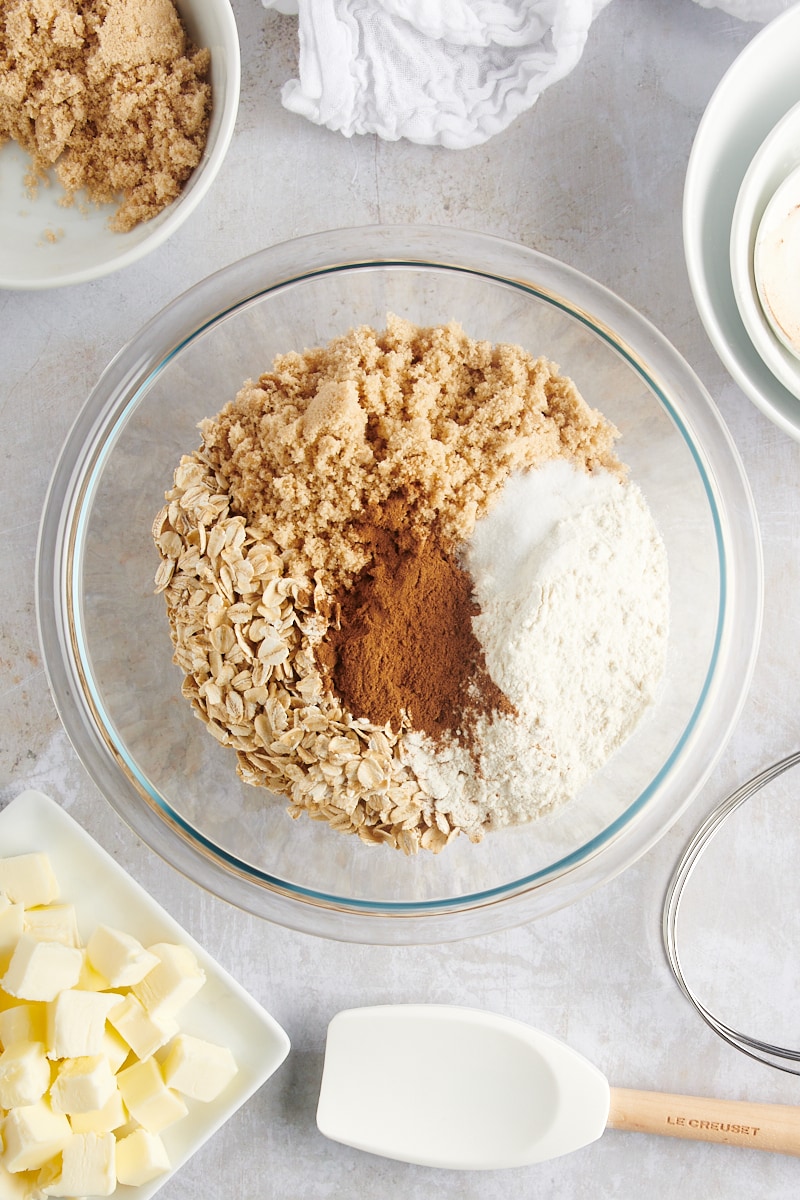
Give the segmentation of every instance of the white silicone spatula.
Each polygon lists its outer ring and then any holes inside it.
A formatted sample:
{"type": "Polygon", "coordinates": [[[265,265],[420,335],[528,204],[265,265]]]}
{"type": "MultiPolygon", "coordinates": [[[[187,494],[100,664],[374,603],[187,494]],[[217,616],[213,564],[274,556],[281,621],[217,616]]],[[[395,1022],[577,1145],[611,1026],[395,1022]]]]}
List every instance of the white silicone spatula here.
{"type": "Polygon", "coordinates": [[[599,1138],[607,1127],[743,1146],[800,1155],[800,1108],[699,1098],[611,1088],[599,1069],[563,1043],[516,1020],[468,1008],[434,1005],[394,1005],[347,1010],[336,1015],[329,1025],[317,1118],[319,1130],[329,1138],[364,1151],[412,1163],[451,1169],[488,1169],[533,1164],[576,1150],[599,1138]]]}

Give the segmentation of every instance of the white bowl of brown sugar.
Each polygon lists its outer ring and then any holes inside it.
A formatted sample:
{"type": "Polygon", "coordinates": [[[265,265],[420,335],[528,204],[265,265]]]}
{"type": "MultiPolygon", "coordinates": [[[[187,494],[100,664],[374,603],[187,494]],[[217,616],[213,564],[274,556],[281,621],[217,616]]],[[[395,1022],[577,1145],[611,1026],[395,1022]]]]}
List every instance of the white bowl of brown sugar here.
{"type": "Polygon", "coordinates": [[[455,939],[542,916],[611,878],[648,849],[697,794],[723,748],[745,697],[757,647],[761,608],[761,555],[753,504],[739,458],[711,400],[676,351],[639,315],[590,279],[525,247],[459,230],[374,226],[325,233],[270,248],[205,280],[167,308],[122,351],[104,374],[64,448],[45,507],[38,556],[38,608],[44,658],[59,713],[80,757],[104,794],[149,845],[200,885],[256,914],[308,932],[375,943],[455,939]]]}
{"type": "Polygon", "coordinates": [[[235,20],[228,0],[56,0],[44,5],[28,0],[12,0],[4,6],[0,38],[0,288],[33,290],[91,281],[126,266],[160,246],[191,215],[214,181],[230,144],[238,107],[240,80],[240,54],[235,20]]]}

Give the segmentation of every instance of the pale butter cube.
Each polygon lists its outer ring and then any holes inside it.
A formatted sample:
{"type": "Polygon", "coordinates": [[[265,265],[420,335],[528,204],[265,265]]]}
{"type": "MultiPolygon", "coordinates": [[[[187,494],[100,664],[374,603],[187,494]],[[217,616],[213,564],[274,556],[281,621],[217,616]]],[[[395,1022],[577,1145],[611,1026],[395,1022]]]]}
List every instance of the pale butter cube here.
{"type": "Polygon", "coordinates": [[[102,1053],[106,1019],[110,1010],[120,1003],[119,994],[85,991],[74,988],[61,992],[47,1007],[47,1056],[52,1059],[85,1057],[102,1053]]]}
{"type": "Polygon", "coordinates": [[[116,1155],[117,1182],[139,1188],[170,1169],[170,1162],[162,1140],[158,1135],[141,1128],[134,1131],[117,1142],[116,1155]]]}
{"type": "Polygon", "coordinates": [[[26,1173],[10,1173],[0,1160],[0,1200],[30,1200],[33,1192],[33,1181],[34,1177],[26,1173]]]}
{"type": "Polygon", "coordinates": [[[81,970],[76,986],[81,990],[90,991],[102,991],[107,990],[110,986],[108,980],[95,969],[89,960],[85,948],[82,948],[83,962],[81,970]]]}
{"type": "Polygon", "coordinates": [[[79,948],[81,943],[74,904],[59,904],[24,910],[24,931],[43,941],[59,942],[64,945],[79,948]]]}
{"type": "Polygon", "coordinates": [[[46,1057],[44,1044],[38,1042],[26,1041],[11,1045],[0,1054],[0,1108],[7,1109],[34,1104],[44,1096],[50,1085],[50,1065],[46,1057]]]}
{"type": "Polygon", "coordinates": [[[24,930],[24,904],[12,902],[5,894],[0,893],[0,961],[4,961],[10,957],[24,930]]]}
{"type": "Polygon", "coordinates": [[[58,942],[42,941],[31,935],[23,933],[15,948],[2,982],[3,989],[9,994],[18,998],[35,1001],[51,1001],[62,991],[74,987],[79,977],[82,963],[82,955],[79,949],[66,946],[58,942]]]}
{"type": "Polygon", "coordinates": [[[59,887],[48,856],[44,853],[30,853],[0,859],[0,890],[12,901],[21,903],[27,908],[50,904],[59,898],[59,887]]]}
{"type": "Polygon", "coordinates": [[[99,925],[92,934],[87,944],[87,955],[95,970],[104,975],[112,987],[128,987],[140,982],[150,970],[159,963],[158,957],[153,953],[145,949],[137,939],[126,933],[104,925],[99,925]]]}
{"type": "Polygon", "coordinates": [[[197,962],[194,954],[188,947],[167,943],[158,943],[148,948],[160,960],[140,982],[133,986],[132,991],[151,1015],[159,1018],[176,1016],[179,1011],[200,989],[205,981],[205,974],[197,962]]]}
{"type": "Polygon", "coordinates": [[[103,1035],[101,1052],[108,1060],[112,1073],[116,1074],[129,1056],[131,1048],[128,1044],[116,1030],[108,1025],[106,1025],[103,1035]]]}
{"type": "Polygon", "coordinates": [[[186,1115],[188,1110],[182,1098],[166,1086],[160,1067],[154,1058],[148,1058],[118,1072],[117,1081],[124,1102],[131,1116],[145,1129],[152,1133],[158,1133],[186,1115]]]}
{"type": "Polygon", "coordinates": [[[113,1133],[100,1134],[86,1133],[72,1135],[62,1151],[61,1172],[53,1181],[39,1186],[43,1195],[57,1197],[107,1196],[116,1190],[116,1145],[113,1133]]]}
{"type": "Polygon", "coordinates": [[[115,1081],[113,1092],[102,1108],[93,1111],[80,1113],[72,1113],[69,1118],[73,1133],[85,1133],[89,1132],[100,1133],[111,1132],[126,1124],[129,1119],[129,1115],[115,1081]]]}
{"type": "Polygon", "coordinates": [[[43,1188],[54,1182],[59,1177],[61,1169],[61,1157],[58,1155],[46,1163],[34,1176],[35,1182],[35,1186],[32,1193],[31,1200],[43,1200],[44,1194],[43,1188]]]}
{"type": "Polygon", "coordinates": [[[128,993],[121,1002],[109,1012],[108,1022],[140,1059],[147,1058],[172,1038],[179,1028],[177,1021],[170,1017],[160,1018],[147,1012],[135,995],[128,993]]]}
{"type": "Polygon", "coordinates": [[[174,1040],[162,1064],[164,1079],[168,1086],[193,1099],[208,1102],[216,1098],[238,1072],[237,1064],[230,1049],[187,1034],[179,1034],[174,1040]]]}
{"type": "Polygon", "coordinates": [[[20,1042],[46,1042],[46,1005],[42,1002],[27,1002],[22,1004],[16,1004],[0,1012],[0,1046],[6,1048],[20,1042]]]}
{"type": "Polygon", "coordinates": [[[3,1139],[5,1147],[3,1163],[11,1173],[41,1168],[50,1159],[60,1153],[72,1136],[69,1120],[62,1114],[54,1113],[45,1098],[33,1105],[16,1107],[9,1111],[3,1125],[3,1139]]]}
{"type": "Polygon", "coordinates": [[[50,1090],[51,1106],[54,1112],[62,1112],[68,1115],[95,1111],[102,1108],[116,1089],[115,1079],[107,1059],[101,1054],[62,1060],[50,1090]]]}

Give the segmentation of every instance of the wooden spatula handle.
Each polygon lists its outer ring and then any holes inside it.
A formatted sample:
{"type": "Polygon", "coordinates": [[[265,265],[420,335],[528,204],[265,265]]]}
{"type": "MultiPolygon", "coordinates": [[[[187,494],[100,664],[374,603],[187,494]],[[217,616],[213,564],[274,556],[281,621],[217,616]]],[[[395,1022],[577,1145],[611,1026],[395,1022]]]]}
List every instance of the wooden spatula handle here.
{"type": "Polygon", "coordinates": [[[800,1156],[800,1107],[695,1097],[612,1087],[610,1109],[607,1126],[615,1129],[721,1143],[800,1156]]]}

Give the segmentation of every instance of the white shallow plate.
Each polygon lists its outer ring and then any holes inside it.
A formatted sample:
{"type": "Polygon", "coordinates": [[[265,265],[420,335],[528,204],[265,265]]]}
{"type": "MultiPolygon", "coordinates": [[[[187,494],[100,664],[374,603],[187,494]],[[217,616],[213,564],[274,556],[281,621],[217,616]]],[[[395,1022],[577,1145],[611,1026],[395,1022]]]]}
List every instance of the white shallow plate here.
{"type": "Polygon", "coordinates": [[[730,233],[736,198],[751,160],[769,131],[800,98],[800,4],[796,4],[763,28],[736,58],[716,89],[703,116],[690,155],[684,192],[683,229],[688,276],[698,311],[713,346],[736,382],[754,403],[785,432],[800,440],[800,401],[775,378],[754,347],[741,320],[733,291],[729,258],[730,233]]]}
{"type": "Polygon", "coordinates": [[[40,851],[48,853],[60,887],[62,901],[74,903],[83,944],[100,921],[129,932],[146,945],[159,941],[177,942],[192,949],[207,978],[203,988],[181,1013],[180,1030],[230,1047],[240,1070],[216,1101],[203,1103],[187,1100],[188,1115],[161,1134],[171,1162],[171,1170],[143,1187],[119,1187],[115,1194],[128,1200],[148,1200],[229,1117],[273,1074],[289,1053],[289,1038],[275,1020],[57,804],[38,791],[25,791],[0,812],[0,857],[40,851]]]}
{"type": "Polygon", "coordinates": [[[800,104],[795,104],[768,134],[752,159],[739,190],[732,220],[730,240],[730,269],[733,289],[741,319],[758,353],[781,384],[800,400],[800,362],[776,337],[762,307],[754,267],[757,240],[763,219],[775,196],[800,161],[800,104]]]}

